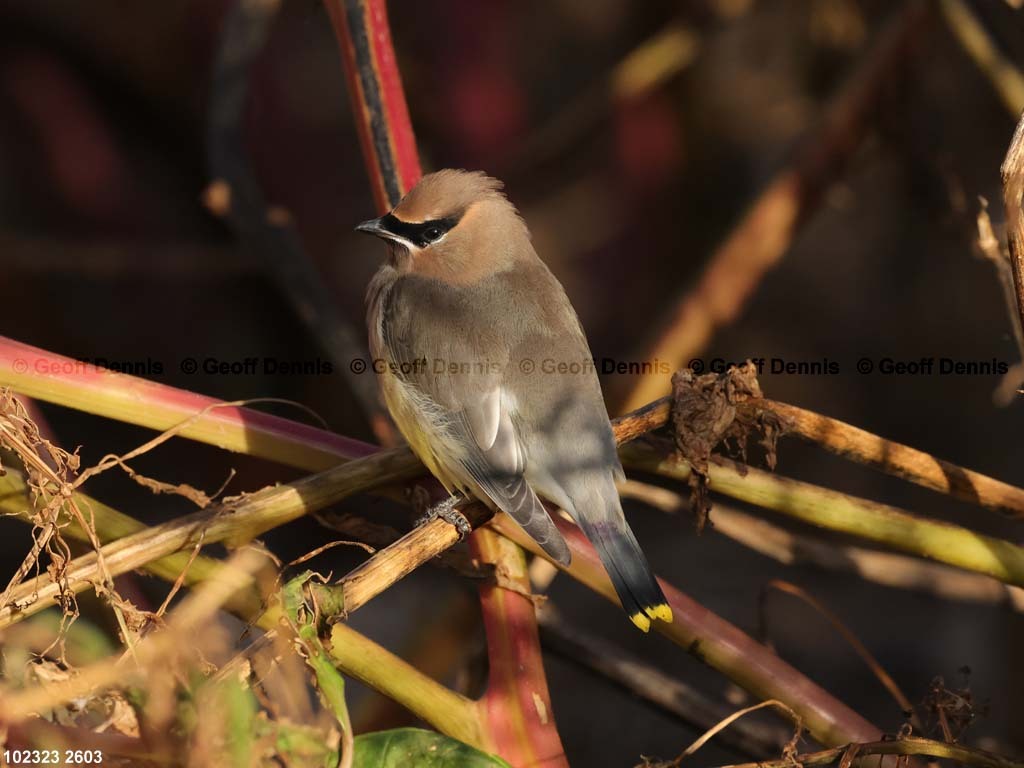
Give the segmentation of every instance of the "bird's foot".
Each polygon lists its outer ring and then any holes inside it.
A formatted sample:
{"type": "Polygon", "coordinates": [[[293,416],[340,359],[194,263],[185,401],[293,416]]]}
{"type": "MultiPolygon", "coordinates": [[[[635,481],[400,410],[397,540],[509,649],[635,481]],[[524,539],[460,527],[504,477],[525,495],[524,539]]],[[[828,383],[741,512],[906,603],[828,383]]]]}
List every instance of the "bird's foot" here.
{"type": "Polygon", "coordinates": [[[437,518],[441,519],[451,524],[458,531],[460,542],[472,531],[472,527],[466,516],[456,508],[467,500],[460,496],[449,496],[429,507],[425,512],[416,522],[417,527],[437,518]]]}

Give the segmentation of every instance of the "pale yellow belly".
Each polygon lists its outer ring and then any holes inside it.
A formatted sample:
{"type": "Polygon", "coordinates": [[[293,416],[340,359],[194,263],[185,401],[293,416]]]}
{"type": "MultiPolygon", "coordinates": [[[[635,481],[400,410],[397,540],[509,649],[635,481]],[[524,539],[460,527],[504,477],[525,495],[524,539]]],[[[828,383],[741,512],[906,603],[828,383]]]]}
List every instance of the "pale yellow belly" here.
{"type": "Polygon", "coordinates": [[[381,374],[381,386],[386,404],[397,426],[412,450],[432,474],[451,493],[466,491],[479,498],[480,493],[460,461],[465,455],[465,450],[444,426],[444,419],[428,401],[391,373],[381,374]]]}

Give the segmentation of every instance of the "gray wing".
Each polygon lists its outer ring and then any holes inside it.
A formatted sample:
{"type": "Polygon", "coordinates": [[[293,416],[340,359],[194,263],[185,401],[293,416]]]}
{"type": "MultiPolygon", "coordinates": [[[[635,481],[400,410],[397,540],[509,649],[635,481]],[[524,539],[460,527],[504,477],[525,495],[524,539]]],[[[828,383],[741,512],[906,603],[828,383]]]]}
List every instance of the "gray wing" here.
{"type": "Polygon", "coordinates": [[[505,384],[512,351],[522,335],[521,321],[510,312],[501,329],[487,324],[509,301],[508,291],[489,284],[460,289],[410,274],[397,279],[384,299],[382,319],[383,339],[389,355],[399,365],[404,382],[417,388],[441,413],[445,439],[456,441],[462,448],[461,466],[496,507],[509,514],[553,559],[568,565],[570,552],[547,511],[526,480],[527,453],[514,412],[514,397],[505,384]]]}

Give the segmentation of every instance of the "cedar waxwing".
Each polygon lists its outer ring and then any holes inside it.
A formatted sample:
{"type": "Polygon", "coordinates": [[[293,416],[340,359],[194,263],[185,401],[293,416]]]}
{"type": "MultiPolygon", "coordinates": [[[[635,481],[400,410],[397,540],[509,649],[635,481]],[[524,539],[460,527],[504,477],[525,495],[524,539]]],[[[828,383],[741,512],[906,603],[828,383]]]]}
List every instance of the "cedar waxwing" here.
{"type": "Polygon", "coordinates": [[[671,622],[672,612],[623,514],[616,485],[624,476],[587,339],[563,288],[535,252],[525,223],[503,193],[501,182],[476,171],[444,170],[425,176],[391,212],[356,228],[386,240],[390,257],[373,278],[367,296],[370,347],[389,411],[414,452],[450,493],[464,492],[511,516],[557,563],[569,564],[570,550],[536,494],[566,509],[594,545],[624,608],[638,628],[647,631],[653,618],[671,622]]]}

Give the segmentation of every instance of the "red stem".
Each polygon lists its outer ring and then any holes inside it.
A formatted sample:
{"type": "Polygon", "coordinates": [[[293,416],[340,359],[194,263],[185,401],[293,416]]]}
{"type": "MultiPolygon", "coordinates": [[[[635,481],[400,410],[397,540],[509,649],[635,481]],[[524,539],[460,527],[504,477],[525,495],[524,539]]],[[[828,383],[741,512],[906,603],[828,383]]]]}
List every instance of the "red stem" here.
{"type": "Polygon", "coordinates": [[[483,562],[496,565],[496,583],[484,583],[479,588],[481,608],[486,634],[489,665],[488,688],[480,703],[496,752],[513,765],[552,768],[568,765],[554,720],[552,706],[542,663],[535,607],[529,595],[531,587],[524,553],[517,545],[487,527],[476,530],[470,539],[471,553],[483,562]]]}
{"type": "MultiPolygon", "coordinates": [[[[676,616],[672,624],[655,623],[654,627],[760,697],[783,700],[802,714],[806,726],[821,742],[829,745],[875,739],[880,731],[744,633],[666,583],[661,583],[676,616]]],[[[189,417],[217,400],[123,374],[113,373],[0,337],[0,380],[17,391],[47,401],[156,429],[164,429],[189,417]],[[83,387],[104,393],[102,397],[77,393],[83,387]]],[[[311,471],[327,468],[342,460],[371,453],[375,447],[311,427],[244,408],[232,407],[210,411],[199,423],[204,427],[182,436],[217,445],[218,425],[244,426],[247,432],[245,452],[311,471]]],[[[500,636],[528,635],[532,614],[524,611],[522,622],[489,606],[489,599],[509,606],[511,599],[497,600],[499,594],[517,597],[515,591],[489,586],[482,596],[492,654],[491,665],[506,670],[517,670],[528,694],[540,668],[539,648],[533,656],[533,642],[508,641],[508,653],[501,649],[500,636]]],[[[614,590],[595,553],[578,530],[554,516],[572,551],[573,561],[569,569],[572,576],[614,602],[614,590]]],[[[508,673],[502,686],[491,689],[481,704],[487,726],[502,725],[508,714],[497,708],[499,690],[510,690],[508,673]]],[[[491,525],[536,553],[541,550],[513,523],[499,515],[491,525]]],[[[546,703],[547,690],[534,687],[546,703]]],[[[535,755],[551,754],[538,748],[535,755]]]]}
{"type": "MultiPolygon", "coordinates": [[[[82,401],[90,402],[89,391],[102,392],[107,400],[117,400],[108,411],[98,415],[129,420],[118,414],[118,403],[125,412],[143,412],[130,420],[143,425],[162,430],[193,417],[204,409],[223,401],[148,380],[107,370],[0,336],[0,368],[6,381],[25,381],[25,387],[15,386],[15,390],[42,400],[79,408],[82,401]],[[76,398],[75,393],[87,392],[76,398]]],[[[201,439],[216,445],[216,434],[222,426],[233,432],[242,427],[246,433],[246,453],[309,471],[318,471],[337,465],[339,461],[365,456],[378,450],[375,446],[307,425],[244,407],[226,406],[209,410],[202,420],[205,434],[201,439]]]]}
{"type": "MultiPolygon", "coordinates": [[[[555,723],[544,673],[534,606],[528,596],[530,588],[522,549],[488,530],[479,530],[471,537],[471,545],[481,558],[496,565],[506,582],[515,582],[515,590],[493,585],[481,586],[480,597],[488,645],[490,684],[480,709],[499,755],[517,766],[567,766],[555,723]]],[[[342,53],[353,109],[377,207],[380,212],[390,210],[422,174],[388,24],[384,0],[324,0],[332,19],[342,53]]]]}
{"type": "MultiPolygon", "coordinates": [[[[720,671],[760,700],[777,699],[789,705],[801,714],[804,726],[821,743],[831,746],[852,742],[872,741],[881,738],[882,731],[779,657],[769,648],[691,598],[666,581],[658,579],[673,611],[673,621],[668,624],[656,620],[652,627],[710,666],[720,671]]],[[[574,577],[615,603],[618,599],[594,548],[577,527],[554,515],[556,524],[571,549],[572,562],[569,568],[574,577]]],[[[493,523],[499,530],[506,531],[510,525],[500,518],[493,523]]],[[[518,540],[522,538],[516,532],[508,531],[518,540]]],[[[539,547],[530,547],[540,553],[539,547]]]]}
{"type": "Polygon", "coordinates": [[[394,207],[405,192],[416,184],[422,174],[417,149],[392,42],[384,0],[323,0],[331,17],[341,51],[353,110],[377,209],[382,213],[394,207]]]}

